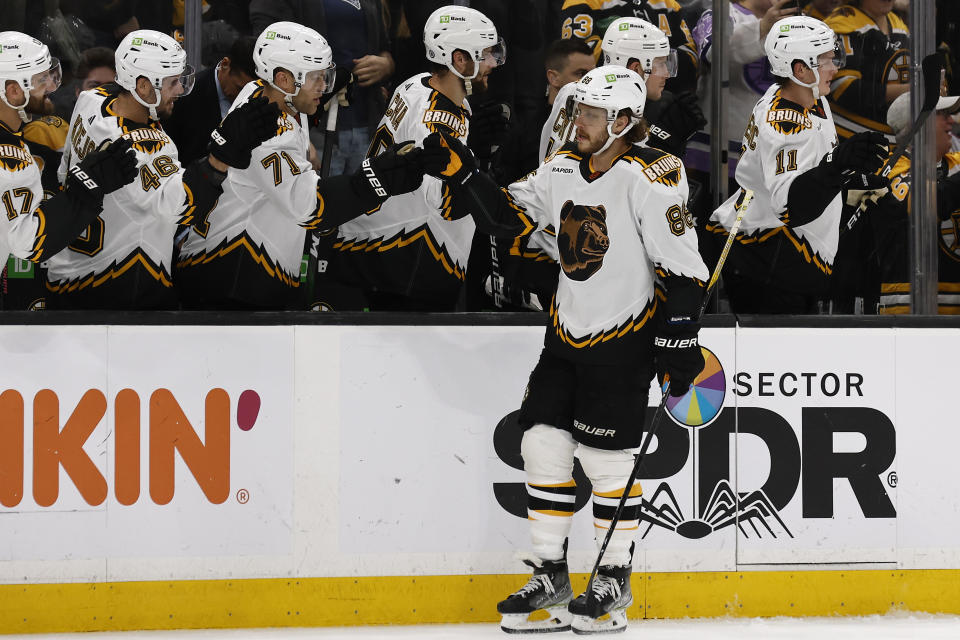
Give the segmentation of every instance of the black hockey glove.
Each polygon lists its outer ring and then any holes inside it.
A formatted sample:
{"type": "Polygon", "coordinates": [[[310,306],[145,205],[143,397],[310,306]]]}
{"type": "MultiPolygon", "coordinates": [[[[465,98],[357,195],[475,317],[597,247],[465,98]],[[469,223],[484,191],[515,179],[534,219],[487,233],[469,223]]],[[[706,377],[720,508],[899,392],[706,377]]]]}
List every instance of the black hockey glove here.
{"type": "Polygon", "coordinates": [[[230,112],[212,133],[208,149],[209,153],[225,164],[240,169],[248,169],[251,159],[251,151],[265,141],[274,137],[277,133],[280,110],[276,104],[269,101],[264,95],[250,100],[230,112]]]}
{"type": "Polygon", "coordinates": [[[422,149],[416,148],[412,140],[391,145],[376,157],[365,159],[353,177],[354,188],[359,193],[373,194],[377,198],[382,201],[391,196],[413,191],[420,187],[424,174],[421,162],[422,149]]]}
{"type": "Polygon", "coordinates": [[[424,149],[434,153],[438,147],[444,150],[447,160],[438,172],[430,174],[454,185],[465,185],[478,171],[476,160],[468,148],[459,140],[451,134],[434,132],[423,141],[424,149]]]}
{"type": "Polygon", "coordinates": [[[98,150],[88,153],[80,162],[69,169],[65,182],[65,189],[73,196],[101,201],[103,196],[130,184],[138,175],[136,155],[132,150],[132,143],[125,137],[102,144],[98,150]]]}
{"type": "Polygon", "coordinates": [[[321,98],[323,109],[317,111],[316,116],[318,117],[328,109],[330,100],[342,93],[338,98],[340,106],[349,106],[354,98],[354,89],[356,85],[356,76],[350,71],[343,67],[338,67],[336,71],[336,75],[333,88],[329,93],[324,94],[321,98]]]}
{"type": "Polygon", "coordinates": [[[871,131],[867,131],[858,133],[843,141],[825,157],[824,163],[848,180],[854,177],[854,174],[874,174],[880,169],[889,154],[889,150],[886,137],[882,133],[871,131]]]}
{"type": "Polygon", "coordinates": [[[691,92],[684,92],[674,95],[664,91],[661,100],[650,104],[656,106],[656,113],[649,118],[651,125],[651,134],[647,145],[675,154],[680,155],[687,142],[692,135],[703,128],[707,123],[696,95],[691,92]],[[656,135],[655,127],[661,129],[666,135],[656,135]],[[664,146],[659,146],[658,141],[663,141],[664,146]]]}
{"type": "Polygon", "coordinates": [[[667,378],[670,382],[670,395],[676,397],[684,395],[696,377],[703,369],[705,363],[698,340],[699,323],[689,322],[672,325],[668,324],[654,339],[655,353],[655,363],[658,380],[661,386],[667,378]]]}
{"type": "Polygon", "coordinates": [[[702,300],[703,288],[691,279],[669,274],[663,280],[667,290],[667,294],[658,323],[659,329],[654,339],[655,364],[658,380],[661,386],[668,377],[670,384],[670,395],[676,397],[684,395],[689,389],[691,384],[704,367],[704,359],[699,345],[698,334],[700,326],[699,317],[695,316],[702,300]]]}
{"type": "Polygon", "coordinates": [[[503,145],[509,135],[510,115],[511,111],[509,105],[500,103],[489,103],[477,107],[470,116],[470,130],[468,136],[467,145],[477,157],[483,160],[490,158],[495,150],[503,145]]]}

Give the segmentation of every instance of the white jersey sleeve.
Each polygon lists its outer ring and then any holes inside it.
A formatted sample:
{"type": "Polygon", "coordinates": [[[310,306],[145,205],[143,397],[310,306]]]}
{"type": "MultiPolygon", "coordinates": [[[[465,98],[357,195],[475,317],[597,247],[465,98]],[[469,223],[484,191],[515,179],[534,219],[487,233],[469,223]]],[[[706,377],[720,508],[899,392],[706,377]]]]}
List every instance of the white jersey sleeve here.
{"type": "Polygon", "coordinates": [[[34,213],[43,200],[44,193],[41,182],[41,173],[31,153],[21,138],[0,124],[0,198],[2,215],[0,231],[0,270],[6,263],[9,254],[23,260],[34,260],[38,255],[43,238],[44,224],[42,213],[34,213]]]}
{"type": "Polygon", "coordinates": [[[562,86],[555,98],[550,114],[543,126],[540,139],[539,154],[538,158],[542,162],[565,145],[572,132],[573,122],[568,113],[566,107],[567,98],[572,94],[576,83],[572,83],[562,86]]]}
{"type": "Polygon", "coordinates": [[[231,178],[239,185],[244,185],[252,190],[263,194],[277,210],[285,212],[301,226],[310,227],[317,218],[318,209],[317,186],[320,178],[308,159],[308,148],[303,146],[306,141],[297,135],[283,135],[288,132],[307,132],[306,117],[300,114],[299,121],[295,122],[293,117],[285,113],[280,116],[278,127],[281,133],[253,150],[250,167],[245,170],[230,169],[231,178]]]}
{"type": "Polygon", "coordinates": [[[687,207],[688,186],[685,172],[679,159],[669,154],[665,154],[643,172],[649,182],[644,185],[642,180],[638,180],[635,189],[636,202],[641,203],[638,209],[639,225],[642,241],[648,256],[658,276],[675,275],[705,282],[709,275],[699,253],[694,220],[687,207]],[[674,170],[679,165],[679,171],[674,170]]]}

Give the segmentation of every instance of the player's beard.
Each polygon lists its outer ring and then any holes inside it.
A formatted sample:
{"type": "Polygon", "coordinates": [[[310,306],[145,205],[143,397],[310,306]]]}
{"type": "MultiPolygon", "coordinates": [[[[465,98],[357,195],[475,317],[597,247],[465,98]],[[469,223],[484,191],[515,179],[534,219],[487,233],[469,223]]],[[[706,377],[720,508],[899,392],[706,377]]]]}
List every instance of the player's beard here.
{"type": "Polygon", "coordinates": [[[489,76],[485,75],[481,77],[479,76],[471,80],[472,97],[474,98],[483,96],[489,90],[488,79],[489,76]]]}
{"type": "Polygon", "coordinates": [[[588,137],[584,140],[577,140],[577,147],[579,152],[586,155],[592,155],[601,149],[606,142],[609,135],[604,129],[604,131],[588,137]]]}
{"type": "Polygon", "coordinates": [[[156,111],[157,111],[158,119],[163,120],[168,118],[172,115],[174,103],[174,100],[170,100],[170,101],[157,106],[156,111]]]}
{"type": "Polygon", "coordinates": [[[53,104],[49,97],[45,95],[37,95],[29,94],[29,99],[25,109],[28,113],[40,115],[52,115],[55,109],[53,104]]]}

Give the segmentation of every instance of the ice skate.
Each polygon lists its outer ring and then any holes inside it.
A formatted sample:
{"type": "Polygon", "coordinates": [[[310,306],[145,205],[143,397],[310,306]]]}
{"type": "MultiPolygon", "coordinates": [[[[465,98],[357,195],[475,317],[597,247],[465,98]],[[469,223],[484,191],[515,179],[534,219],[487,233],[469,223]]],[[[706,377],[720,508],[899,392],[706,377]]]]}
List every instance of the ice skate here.
{"type": "Polygon", "coordinates": [[[601,566],[589,590],[583,593],[570,603],[569,612],[573,615],[572,626],[573,633],[586,634],[624,632],[627,625],[626,609],[632,604],[632,595],[630,581],[632,566],[601,566]]]}
{"type": "Polygon", "coordinates": [[[497,604],[497,611],[502,614],[501,629],[508,633],[534,633],[557,632],[569,630],[571,615],[567,608],[572,598],[572,588],[570,583],[566,559],[553,561],[528,558],[523,561],[534,569],[534,573],[525,586],[497,604]]]}

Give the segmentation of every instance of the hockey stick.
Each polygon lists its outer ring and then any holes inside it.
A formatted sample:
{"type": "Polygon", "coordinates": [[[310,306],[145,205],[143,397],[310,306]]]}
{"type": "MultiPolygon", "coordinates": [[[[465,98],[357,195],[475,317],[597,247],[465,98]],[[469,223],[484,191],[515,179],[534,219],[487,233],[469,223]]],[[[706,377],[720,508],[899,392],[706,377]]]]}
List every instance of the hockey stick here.
{"type": "MultiPolygon", "coordinates": [[[[321,158],[320,179],[328,177],[330,172],[333,147],[337,124],[339,104],[338,95],[330,97],[330,104],[327,115],[323,149],[321,158]]],[[[306,308],[309,309],[313,303],[316,276],[319,266],[319,244],[320,240],[319,233],[315,231],[307,233],[306,250],[308,254],[305,297],[306,308]]]]}
{"type": "MultiPolygon", "coordinates": [[[[878,174],[886,179],[898,161],[906,152],[914,137],[932,113],[940,97],[941,71],[943,67],[943,61],[938,53],[927,55],[921,62],[923,78],[923,101],[921,109],[912,125],[887,159],[878,174]]],[[[860,203],[856,212],[852,214],[841,234],[849,232],[857,223],[866,209],[869,199],[864,199],[860,203]]]]}
{"type": "MultiPolygon", "coordinates": [[[[670,382],[668,377],[663,386],[663,392],[660,402],[655,411],[650,428],[642,442],[634,464],[610,524],[588,580],[586,592],[590,591],[606,549],[620,519],[631,489],[638,475],[645,456],[654,437],[665,412],[665,406],[670,392],[670,382]]],[[[730,229],[728,238],[722,251],[706,288],[703,301],[698,312],[697,319],[699,321],[705,310],[713,290],[718,280],[722,269],[748,206],[753,196],[753,190],[743,190],[735,205],[737,216],[734,223],[730,229]]]]}

